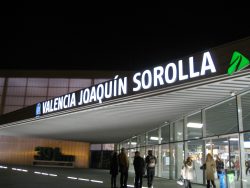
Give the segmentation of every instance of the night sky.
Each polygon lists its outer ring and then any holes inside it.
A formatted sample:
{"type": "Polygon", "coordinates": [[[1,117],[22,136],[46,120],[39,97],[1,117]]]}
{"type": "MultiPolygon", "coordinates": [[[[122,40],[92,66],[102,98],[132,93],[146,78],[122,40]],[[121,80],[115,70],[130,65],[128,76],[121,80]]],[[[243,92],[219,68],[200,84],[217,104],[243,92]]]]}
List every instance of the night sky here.
{"type": "Polygon", "coordinates": [[[220,11],[212,9],[205,10],[201,8],[186,9],[174,8],[158,5],[159,8],[112,8],[80,6],[76,4],[69,7],[65,6],[62,8],[55,6],[46,6],[44,9],[36,5],[32,9],[28,6],[24,5],[14,10],[14,14],[9,14],[5,16],[1,16],[1,58],[0,69],[53,69],[100,70],[139,70],[173,60],[229,42],[250,36],[250,30],[249,11],[242,9],[237,13],[235,9],[225,10],[221,9],[220,11]]]}

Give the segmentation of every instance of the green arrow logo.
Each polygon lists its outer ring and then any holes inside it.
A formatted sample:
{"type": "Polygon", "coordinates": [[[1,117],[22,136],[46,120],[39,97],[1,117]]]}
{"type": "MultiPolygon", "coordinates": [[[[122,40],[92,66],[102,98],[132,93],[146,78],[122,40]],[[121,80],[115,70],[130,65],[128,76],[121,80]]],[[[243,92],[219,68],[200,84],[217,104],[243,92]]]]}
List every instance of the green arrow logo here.
{"type": "Polygon", "coordinates": [[[230,62],[230,67],[229,67],[227,72],[230,76],[231,75],[235,72],[239,71],[245,68],[249,65],[250,65],[250,61],[244,56],[240,53],[236,51],[233,54],[233,55],[230,62]]]}

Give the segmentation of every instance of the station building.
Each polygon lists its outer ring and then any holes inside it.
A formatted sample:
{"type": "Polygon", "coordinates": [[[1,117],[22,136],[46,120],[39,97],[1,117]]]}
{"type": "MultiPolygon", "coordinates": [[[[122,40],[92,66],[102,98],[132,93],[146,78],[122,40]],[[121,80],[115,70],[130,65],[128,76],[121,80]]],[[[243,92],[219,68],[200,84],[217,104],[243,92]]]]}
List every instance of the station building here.
{"type": "Polygon", "coordinates": [[[46,156],[56,151],[54,148],[61,148],[61,152],[65,155],[75,157],[75,167],[89,167],[90,155],[90,145],[99,144],[103,147],[105,143],[114,143],[118,152],[123,146],[127,151],[130,161],[130,171],[134,172],[132,164],[135,151],[139,151],[145,158],[148,150],[152,150],[157,158],[156,176],[168,179],[178,179],[184,159],[189,156],[193,157],[196,177],[192,182],[200,184],[205,184],[204,172],[199,168],[205,160],[207,153],[211,153],[214,157],[219,156],[224,162],[228,180],[232,187],[250,187],[250,173],[246,164],[250,157],[250,38],[244,38],[185,57],[167,62],[151,68],[131,73],[120,73],[116,72],[105,77],[94,75],[88,86],[83,79],[64,77],[59,78],[23,77],[2,77],[1,92],[0,145],[0,160],[2,164],[12,163],[30,165],[34,164],[34,156],[38,153],[33,149],[37,147],[53,147],[42,154],[46,156]],[[18,110],[10,112],[13,106],[18,106],[18,110]],[[239,161],[240,167],[233,165],[239,161]],[[36,102],[28,102],[32,100],[36,102]]]}

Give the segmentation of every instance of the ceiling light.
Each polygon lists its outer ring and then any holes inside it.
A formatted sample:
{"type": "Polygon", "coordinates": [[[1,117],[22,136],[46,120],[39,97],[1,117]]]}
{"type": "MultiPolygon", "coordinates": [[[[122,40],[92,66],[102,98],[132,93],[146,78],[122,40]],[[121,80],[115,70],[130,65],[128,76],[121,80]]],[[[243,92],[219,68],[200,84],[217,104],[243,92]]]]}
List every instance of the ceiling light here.
{"type": "MultiPolygon", "coordinates": [[[[157,137],[150,137],[150,140],[158,141],[160,139],[157,137]]],[[[162,138],[161,139],[162,141],[162,138]]]]}
{"type": "Polygon", "coordinates": [[[191,123],[191,122],[187,124],[187,127],[192,128],[202,128],[203,126],[203,124],[199,123],[191,123]]]}
{"type": "Polygon", "coordinates": [[[240,139],[238,138],[231,138],[228,140],[233,141],[238,141],[240,139]]]}

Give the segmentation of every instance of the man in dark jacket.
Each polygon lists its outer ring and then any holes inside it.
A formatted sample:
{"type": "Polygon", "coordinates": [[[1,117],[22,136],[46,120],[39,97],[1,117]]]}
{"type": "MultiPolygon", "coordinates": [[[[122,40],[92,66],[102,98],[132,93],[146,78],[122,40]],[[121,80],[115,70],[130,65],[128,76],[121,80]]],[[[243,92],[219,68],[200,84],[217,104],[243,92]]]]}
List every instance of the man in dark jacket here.
{"type": "Polygon", "coordinates": [[[125,151],[125,148],[121,148],[121,152],[118,156],[119,167],[120,175],[120,187],[123,188],[127,188],[128,173],[129,165],[129,161],[127,155],[125,151]]]}
{"type": "Polygon", "coordinates": [[[147,175],[148,185],[149,188],[153,186],[153,180],[155,173],[155,168],[157,161],[155,156],[153,155],[152,150],[148,150],[148,155],[145,160],[146,160],[147,175]]]}
{"type": "Polygon", "coordinates": [[[118,164],[119,166],[118,161],[118,157],[117,152],[114,151],[112,156],[111,157],[110,162],[110,166],[111,182],[111,188],[116,188],[116,178],[118,174],[118,164]]]}
{"type": "Polygon", "coordinates": [[[138,150],[137,152],[136,150],[134,159],[133,163],[135,172],[135,188],[142,188],[142,178],[144,174],[145,170],[145,164],[144,159],[140,156],[140,152],[138,150]]]}

